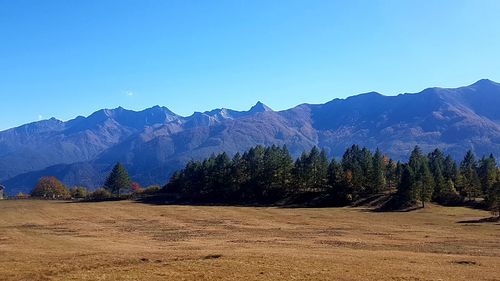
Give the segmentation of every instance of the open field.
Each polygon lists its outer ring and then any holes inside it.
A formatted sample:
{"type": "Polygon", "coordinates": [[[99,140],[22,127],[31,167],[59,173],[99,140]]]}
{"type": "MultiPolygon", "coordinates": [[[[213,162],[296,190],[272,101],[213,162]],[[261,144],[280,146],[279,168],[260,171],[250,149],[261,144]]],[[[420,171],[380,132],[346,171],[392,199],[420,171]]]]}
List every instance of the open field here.
{"type": "Polygon", "coordinates": [[[436,206],[410,213],[376,213],[356,208],[297,209],[226,207],[156,206],[131,202],[75,203],[40,201],[0,201],[0,280],[246,280],[500,280],[500,224],[468,223],[459,222],[490,216],[487,212],[462,208],[447,208],[436,206]]]}

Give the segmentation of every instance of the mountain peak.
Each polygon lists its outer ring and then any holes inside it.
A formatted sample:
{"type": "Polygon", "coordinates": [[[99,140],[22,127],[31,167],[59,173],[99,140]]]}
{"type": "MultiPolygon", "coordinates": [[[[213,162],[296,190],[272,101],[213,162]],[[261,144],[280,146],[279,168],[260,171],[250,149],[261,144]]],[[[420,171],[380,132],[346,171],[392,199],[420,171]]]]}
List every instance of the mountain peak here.
{"type": "Polygon", "coordinates": [[[497,86],[500,85],[500,84],[488,79],[481,79],[471,85],[469,86],[478,87],[493,86],[497,86]]]}
{"type": "Polygon", "coordinates": [[[144,110],[141,111],[144,112],[161,112],[167,114],[165,115],[169,115],[176,116],[177,115],[168,108],[164,106],[155,105],[155,106],[148,108],[144,110]]]}
{"type": "Polygon", "coordinates": [[[269,111],[273,111],[272,109],[264,104],[260,101],[258,101],[255,105],[250,108],[249,112],[252,113],[256,113],[269,111]]]}

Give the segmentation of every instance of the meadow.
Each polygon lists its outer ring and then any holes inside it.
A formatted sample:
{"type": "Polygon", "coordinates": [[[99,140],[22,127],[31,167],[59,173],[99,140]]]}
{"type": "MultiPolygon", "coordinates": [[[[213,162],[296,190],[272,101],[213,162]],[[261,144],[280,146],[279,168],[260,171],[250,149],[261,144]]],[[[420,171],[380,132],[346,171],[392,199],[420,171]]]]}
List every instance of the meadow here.
{"type": "Polygon", "coordinates": [[[374,212],[366,208],[280,208],[147,205],[131,201],[88,203],[76,203],[59,201],[5,200],[0,202],[0,280],[231,280],[491,280],[500,280],[500,223],[480,223],[479,219],[490,216],[489,212],[461,207],[444,207],[433,205],[413,212],[374,212]]]}

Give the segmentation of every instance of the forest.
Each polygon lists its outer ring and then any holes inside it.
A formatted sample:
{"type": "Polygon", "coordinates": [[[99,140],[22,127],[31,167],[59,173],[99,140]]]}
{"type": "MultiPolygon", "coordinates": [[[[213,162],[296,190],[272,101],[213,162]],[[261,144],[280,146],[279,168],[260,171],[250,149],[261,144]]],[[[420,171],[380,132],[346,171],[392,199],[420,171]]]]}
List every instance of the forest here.
{"type": "Polygon", "coordinates": [[[162,190],[163,193],[178,195],[178,200],[188,202],[234,204],[274,204],[304,200],[308,198],[322,198],[323,205],[336,206],[346,206],[377,195],[388,195],[383,208],[402,209],[423,206],[429,201],[444,205],[456,205],[481,203],[497,214],[499,210],[500,186],[500,173],[493,155],[485,156],[478,160],[472,151],[468,151],[460,163],[437,149],[425,155],[417,145],[412,151],[406,163],[391,160],[378,149],[374,152],[364,147],[354,145],[346,150],[341,159],[328,159],[326,151],[314,147],[294,160],[285,145],[281,147],[273,145],[269,147],[255,146],[242,154],[238,153],[232,157],[225,153],[215,154],[202,161],[189,161],[183,169],[176,172],[162,190]]]}

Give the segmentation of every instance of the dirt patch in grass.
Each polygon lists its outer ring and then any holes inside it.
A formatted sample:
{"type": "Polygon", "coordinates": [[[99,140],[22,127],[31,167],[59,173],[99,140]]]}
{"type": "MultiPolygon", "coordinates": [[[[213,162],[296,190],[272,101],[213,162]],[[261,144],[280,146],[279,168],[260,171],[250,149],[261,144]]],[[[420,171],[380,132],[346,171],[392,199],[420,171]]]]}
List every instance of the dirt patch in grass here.
{"type": "Polygon", "coordinates": [[[204,256],[203,259],[207,260],[214,259],[218,259],[222,257],[222,255],[220,254],[209,254],[211,255],[204,256]]]}

